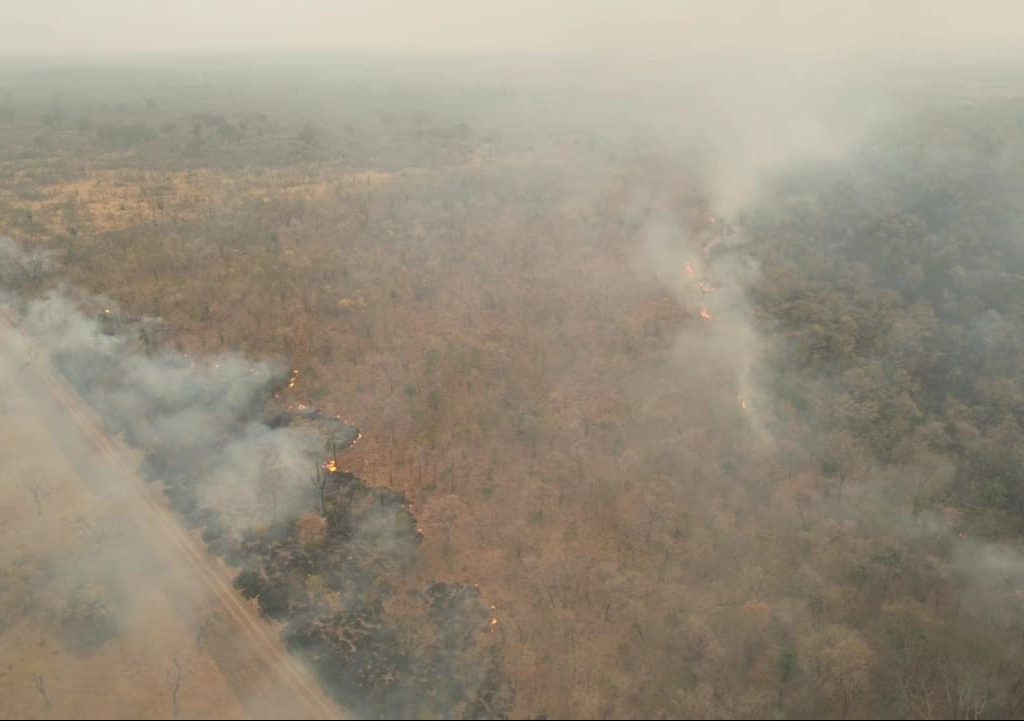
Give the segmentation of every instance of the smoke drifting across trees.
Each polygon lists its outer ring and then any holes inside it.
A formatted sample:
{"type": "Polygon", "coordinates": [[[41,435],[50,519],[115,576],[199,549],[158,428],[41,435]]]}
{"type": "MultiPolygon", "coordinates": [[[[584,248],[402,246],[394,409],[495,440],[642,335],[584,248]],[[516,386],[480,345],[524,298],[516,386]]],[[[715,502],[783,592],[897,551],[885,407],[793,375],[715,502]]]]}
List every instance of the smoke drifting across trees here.
{"type": "MultiPolygon", "coordinates": [[[[238,569],[237,587],[248,597],[257,599],[264,614],[283,623],[286,644],[318,670],[323,684],[352,711],[373,717],[416,716],[427,714],[503,715],[510,701],[500,671],[500,647],[485,636],[491,617],[478,587],[441,582],[419,585],[417,550],[422,535],[405,497],[391,490],[372,487],[337,467],[337,455],[323,463],[324,431],[350,444],[358,433],[329,418],[319,425],[260,420],[275,388],[286,388],[287,375],[264,363],[250,363],[233,353],[195,360],[174,351],[147,348],[158,324],[125,319],[108,299],[83,297],[78,301],[98,309],[98,317],[88,318],[66,294],[54,292],[38,300],[7,299],[21,313],[20,328],[46,350],[49,360],[103,419],[108,429],[142,453],[145,476],[162,482],[172,506],[190,526],[198,527],[208,547],[238,569]],[[397,603],[401,614],[386,606],[397,603]]],[[[75,652],[96,652],[116,631],[119,610],[95,595],[96,586],[78,585],[69,603],[66,637],[75,652]]],[[[182,672],[176,660],[172,696],[176,715],[182,672]]],[[[104,565],[83,551],[74,566],[104,565]]],[[[113,481],[107,493],[123,493],[113,481]]],[[[115,581],[130,587],[131,577],[115,581]]]]}
{"type": "MultiPolygon", "coordinates": [[[[612,717],[1021,715],[1024,699],[1015,671],[1021,664],[1022,361],[1021,128],[1020,84],[910,73],[883,79],[848,67],[815,75],[798,66],[694,65],[632,76],[623,70],[539,73],[438,63],[450,82],[396,62],[358,68],[337,62],[252,73],[235,67],[190,85],[188,68],[155,76],[170,85],[156,110],[142,103],[126,69],[97,71],[95,102],[67,92],[61,107],[95,122],[59,132],[14,117],[7,159],[47,192],[41,200],[11,179],[0,195],[12,235],[42,258],[61,258],[68,280],[115,297],[128,315],[164,317],[164,331],[144,323],[151,348],[78,315],[60,295],[26,302],[24,322],[107,421],[141,449],[176,507],[240,568],[238,586],[286,626],[289,642],[318,658],[341,702],[371,714],[612,717]],[[304,429],[255,420],[289,375],[272,371],[274,358],[302,371],[289,398],[353,417],[367,435],[342,455],[319,500],[309,480],[324,440],[304,429]],[[124,134],[126,145],[113,150],[104,125],[116,112],[161,131],[124,134]],[[87,170],[59,169],[66,157],[87,158],[87,170]],[[314,126],[317,152],[297,139],[314,126]],[[238,102],[215,100],[233,87],[238,102]]],[[[51,86],[15,87],[11,101],[38,110],[51,86]]],[[[16,282],[37,296],[51,285],[14,265],[16,282]]]]}

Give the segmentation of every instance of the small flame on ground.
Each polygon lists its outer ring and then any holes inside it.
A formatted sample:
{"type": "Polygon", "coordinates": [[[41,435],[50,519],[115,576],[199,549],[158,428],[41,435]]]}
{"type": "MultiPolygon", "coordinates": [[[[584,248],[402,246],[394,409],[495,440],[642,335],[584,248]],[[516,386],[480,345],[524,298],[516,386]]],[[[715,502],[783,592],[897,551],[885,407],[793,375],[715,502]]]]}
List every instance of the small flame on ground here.
{"type": "Polygon", "coordinates": [[[294,388],[299,376],[299,369],[293,369],[291,378],[288,383],[288,389],[292,389],[294,388]]]}
{"type": "Polygon", "coordinates": [[[746,409],[747,407],[747,403],[745,399],[741,396],[739,396],[738,399],[740,405],[742,409],[746,409]]]}
{"type": "Polygon", "coordinates": [[[499,621],[494,615],[496,611],[496,606],[491,604],[490,608],[492,615],[489,626],[489,631],[493,631],[494,628],[498,625],[499,621]]]}
{"type": "Polygon", "coordinates": [[[338,469],[336,463],[332,458],[323,464],[323,468],[327,471],[331,473],[336,473],[338,469]]]}
{"type": "Polygon", "coordinates": [[[704,320],[709,321],[713,320],[712,314],[705,308],[700,308],[700,317],[704,320]]]}
{"type": "Polygon", "coordinates": [[[687,262],[685,266],[685,272],[687,276],[692,277],[694,275],[694,271],[693,267],[691,263],[687,262]]]}

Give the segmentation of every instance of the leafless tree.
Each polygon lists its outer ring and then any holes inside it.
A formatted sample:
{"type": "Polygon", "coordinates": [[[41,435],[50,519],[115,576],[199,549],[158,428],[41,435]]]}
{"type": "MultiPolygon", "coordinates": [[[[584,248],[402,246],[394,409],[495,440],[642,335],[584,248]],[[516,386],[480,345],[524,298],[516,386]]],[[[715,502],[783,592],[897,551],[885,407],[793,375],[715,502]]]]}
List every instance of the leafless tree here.
{"type": "Polygon", "coordinates": [[[326,516],[326,491],[329,475],[326,470],[317,465],[316,467],[315,474],[311,479],[312,484],[316,490],[319,501],[320,514],[326,516]]]}
{"type": "Polygon", "coordinates": [[[25,484],[33,497],[39,519],[43,517],[42,506],[42,500],[50,495],[53,490],[42,482],[42,476],[36,471],[30,473],[25,480],[25,484]]]}
{"type": "Polygon", "coordinates": [[[177,654],[172,657],[173,670],[169,673],[172,688],[171,691],[172,709],[173,717],[180,717],[180,709],[178,703],[178,696],[181,688],[181,684],[185,671],[181,663],[177,654]]]}
{"type": "Polygon", "coordinates": [[[35,683],[37,691],[38,691],[45,703],[48,711],[52,710],[52,705],[45,688],[44,679],[42,675],[37,674],[35,677],[35,683]]]}

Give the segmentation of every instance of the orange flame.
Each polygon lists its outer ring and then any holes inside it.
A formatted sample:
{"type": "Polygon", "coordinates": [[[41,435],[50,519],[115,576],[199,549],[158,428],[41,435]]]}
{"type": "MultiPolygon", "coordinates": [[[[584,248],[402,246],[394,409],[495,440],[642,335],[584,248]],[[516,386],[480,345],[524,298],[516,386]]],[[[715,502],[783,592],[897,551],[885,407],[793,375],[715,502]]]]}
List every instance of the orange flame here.
{"type": "Polygon", "coordinates": [[[685,266],[685,272],[689,277],[693,277],[694,273],[694,270],[691,263],[687,262],[685,266]]]}
{"type": "Polygon", "coordinates": [[[336,464],[334,460],[330,459],[323,464],[325,470],[331,473],[336,473],[338,469],[336,464]]]}
{"type": "Polygon", "coordinates": [[[702,307],[700,310],[700,317],[704,320],[709,321],[713,320],[713,316],[707,309],[702,307]]]}
{"type": "Polygon", "coordinates": [[[747,403],[743,397],[739,396],[738,398],[741,408],[745,410],[747,407],[747,403]]]}
{"type": "Polygon", "coordinates": [[[293,369],[292,374],[287,387],[289,389],[293,389],[297,382],[299,374],[299,369],[293,369]]]}

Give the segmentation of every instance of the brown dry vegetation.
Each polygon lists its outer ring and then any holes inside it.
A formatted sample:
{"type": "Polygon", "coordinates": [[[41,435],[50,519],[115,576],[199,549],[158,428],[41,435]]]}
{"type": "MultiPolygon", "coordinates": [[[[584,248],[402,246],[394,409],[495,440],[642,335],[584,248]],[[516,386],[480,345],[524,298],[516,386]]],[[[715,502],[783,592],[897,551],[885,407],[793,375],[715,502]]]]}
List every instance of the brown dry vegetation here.
{"type": "MultiPolygon", "coordinates": [[[[709,207],[691,174],[638,152],[617,158],[566,133],[544,141],[543,151],[526,152],[453,131],[423,141],[438,146],[434,162],[379,162],[358,152],[239,167],[199,153],[182,170],[141,144],[124,164],[104,146],[43,144],[3,159],[0,196],[8,233],[27,246],[51,249],[63,263],[62,281],[113,298],[128,314],[160,316],[170,329],[169,343],[190,354],[234,350],[287,363],[302,373],[283,401],[311,404],[353,420],[365,436],[339,460],[343,469],[407,495],[425,535],[418,578],[479,584],[498,622],[493,626],[515,696],[514,717],[830,716],[1024,713],[1019,679],[1021,632],[1001,611],[963,612],[976,589],[958,587],[950,554],[907,532],[899,520],[924,506],[946,512],[955,506],[947,458],[930,446],[919,377],[881,381],[855,367],[839,391],[809,373],[806,396],[769,392],[750,403],[778,406],[771,444],[751,430],[724,342],[729,317],[707,324],[641,266],[644,224],[656,218],[697,235],[708,230],[709,207]],[[815,423],[843,415],[863,421],[863,430],[837,430],[823,442],[815,423]],[[901,429],[878,441],[871,424],[901,429]]],[[[833,285],[846,295],[834,313],[825,306],[830,290],[794,275],[793,246],[766,235],[757,319],[778,331],[768,340],[777,360],[792,344],[805,367],[863,359],[872,333],[855,305],[858,267],[833,285]]],[[[891,319],[899,315],[889,290],[871,288],[869,304],[891,319]]],[[[395,137],[404,128],[382,112],[378,122],[395,137]]],[[[307,519],[301,533],[316,538],[316,524],[307,519]]]]}
{"type": "MultiPolygon", "coordinates": [[[[630,599],[666,561],[656,554],[625,581],[618,569],[640,560],[636,546],[669,522],[652,497],[625,504],[639,459],[628,438],[635,407],[623,387],[636,373],[665,364],[685,313],[655,286],[637,292],[621,276],[632,271],[629,250],[600,232],[601,218],[523,217],[494,191],[479,209],[455,209],[410,229],[408,216],[423,209],[413,198],[425,183],[476,185],[507,172],[499,160],[486,172],[469,168],[383,179],[310,167],[240,179],[214,173],[139,176],[131,183],[100,178],[45,187],[46,202],[24,207],[52,234],[69,202],[77,205],[77,235],[68,252],[66,281],[111,296],[129,313],[159,315],[175,330],[175,343],[190,353],[243,348],[248,354],[288,358],[302,373],[291,402],[313,402],[360,425],[365,436],[343,459],[344,467],[373,482],[389,485],[409,495],[425,532],[426,575],[480,584],[497,607],[498,631],[510,643],[509,668],[529,705],[561,714],[596,700],[608,673],[633,674],[633,662],[622,655],[632,643],[640,655],[647,643],[630,599]],[[563,695],[581,678],[579,698],[563,695]],[[225,231],[237,241],[209,242],[225,231]],[[253,244],[252,235],[277,239],[253,244]]],[[[666,630],[648,621],[647,633],[663,637],[666,630]]]]}
{"type": "Polygon", "coordinates": [[[191,555],[179,545],[185,534],[169,539],[166,523],[171,518],[129,466],[137,455],[94,437],[96,429],[64,389],[55,390],[42,353],[0,319],[0,370],[3,380],[0,413],[0,562],[0,603],[4,608],[0,629],[0,716],[7,718],[177,718],[333,718],[339,713],[303,669],[291,670],[286,651],[252,611],[230,595],[227,569],[200,555],[191,555]],[[197,571],[196,563],[204,564],[214,580],[197,571]]]}

